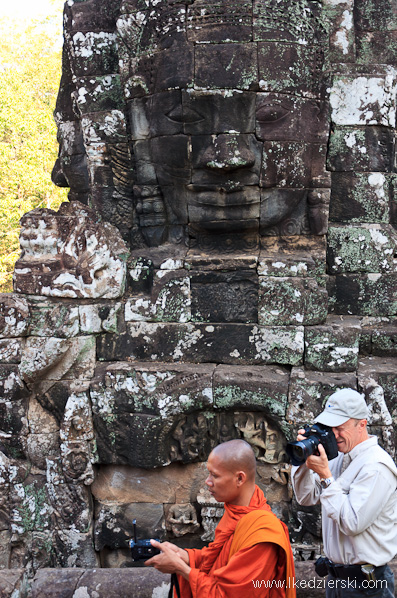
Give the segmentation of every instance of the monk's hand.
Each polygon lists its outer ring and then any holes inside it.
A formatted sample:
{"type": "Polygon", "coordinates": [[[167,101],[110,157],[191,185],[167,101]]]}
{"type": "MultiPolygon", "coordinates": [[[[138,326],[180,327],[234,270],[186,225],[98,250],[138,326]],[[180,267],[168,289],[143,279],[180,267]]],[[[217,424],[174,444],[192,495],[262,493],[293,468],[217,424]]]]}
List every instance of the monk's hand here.
{"type": "Polygon", "coordinates": [[[152,546],[160,550],[161,553],[144,562],[145,566],[151,566],[163,573],[177,573],[188,579],[191,567],[188,565],[189,559],[187,552],[168,542],[161,543],[154,540],[150,540],[152,546]]]}
{"type": "Polygon", "coordinates": [[[320,478],[325,479],[331,477],[332,475],[331,471],[330,471],[328,459],[324,448],[322,444],[318,444],[318,449],[319,455],[312,455],[306,460],[306,464],[308,468],[309,468],[320,476],[320,478]]]}

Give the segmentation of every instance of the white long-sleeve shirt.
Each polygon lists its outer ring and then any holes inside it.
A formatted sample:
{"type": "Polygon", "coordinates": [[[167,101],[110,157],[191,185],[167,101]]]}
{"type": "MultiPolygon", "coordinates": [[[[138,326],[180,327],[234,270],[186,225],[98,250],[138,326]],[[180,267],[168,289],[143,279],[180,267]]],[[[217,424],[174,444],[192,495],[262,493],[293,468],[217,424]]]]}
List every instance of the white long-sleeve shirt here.
{"type": "Polygon", "coordinates": [[[384,565],[397,554],[397,468],[390,456],[379,446],[374,435],[367,440],[358,444],[349,453],[352,460],[347,469],[340,475],[343,457],[342,453],[329,462],[330,469],[335,480],[326,489],[322,489],[318,476],[304,464],[298,467],[292,467],[292,479],[296,498],[301,505],[314,505],[321,501],[322,511],[322,529],[325,555],[334,563],[347,564],[369,563],[378,566],[384,565]]]}

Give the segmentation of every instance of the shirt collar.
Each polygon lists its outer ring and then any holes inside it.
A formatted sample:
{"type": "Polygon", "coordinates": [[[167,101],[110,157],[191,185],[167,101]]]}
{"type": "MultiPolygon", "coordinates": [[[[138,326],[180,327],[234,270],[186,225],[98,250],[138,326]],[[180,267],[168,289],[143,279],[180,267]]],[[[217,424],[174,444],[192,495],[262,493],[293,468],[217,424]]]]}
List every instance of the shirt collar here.
{"type": "Polygon", "coordinates": [[[369,449],[378,444],[378,439],[375,435],[370,435],[370,437],[366,440],[362,442],[357,445],[348,453],[350,457],[352,460],[364,451],[368,450],[369,449]]]}

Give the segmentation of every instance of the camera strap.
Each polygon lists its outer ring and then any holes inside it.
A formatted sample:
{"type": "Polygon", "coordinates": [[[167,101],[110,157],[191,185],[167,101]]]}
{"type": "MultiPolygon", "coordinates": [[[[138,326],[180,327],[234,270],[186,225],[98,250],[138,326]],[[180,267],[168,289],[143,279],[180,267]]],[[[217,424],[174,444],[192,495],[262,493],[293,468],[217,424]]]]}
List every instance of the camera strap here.
{"type": "Polygon", "coordinates": [[[172,572],[171,577],[171,583],[168,598],[174,598],[174,587],[176,592],[177,598],[180,598],[180,591],[179,582],[176,574],[172,572]]]}

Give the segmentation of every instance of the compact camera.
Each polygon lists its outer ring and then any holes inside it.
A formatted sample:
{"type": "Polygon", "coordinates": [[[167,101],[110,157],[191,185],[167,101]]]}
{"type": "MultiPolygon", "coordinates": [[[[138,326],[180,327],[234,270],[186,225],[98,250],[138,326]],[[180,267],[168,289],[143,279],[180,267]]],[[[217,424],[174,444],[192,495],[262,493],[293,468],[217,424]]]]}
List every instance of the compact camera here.
{"type": "Polygon", "coordinates": [[[331,428],[322,424],[307,425],[304,427],[305,433],[305,439],[303,440],[288,443],[286,449],[293,465],[298,466],[303,464],[310,455],[317,454],[318,456],[318,445],[321,443],[325,450],[328,460],[334,459],[338,454],[337,442],[334,434],[331,428]]]}
{"type": "MultiPolygon", "coordinates": [[[[152,546],[149,539],[145,539],[137,540],[136,525],[136,518],[133,521],[133,532],[134,538],[128,541],[133,561],[146,560],[151,558],[156,555],[160,553],[160,550],[152,546]]],[[[161,542],[157,538],[156,541],[161,542]]]]}

